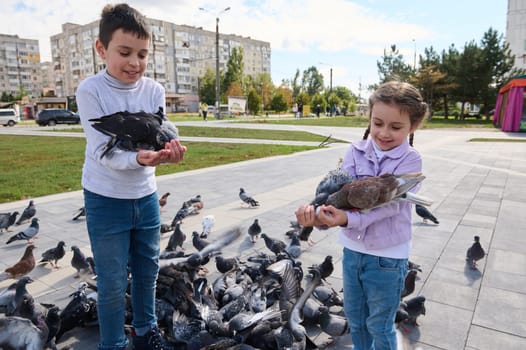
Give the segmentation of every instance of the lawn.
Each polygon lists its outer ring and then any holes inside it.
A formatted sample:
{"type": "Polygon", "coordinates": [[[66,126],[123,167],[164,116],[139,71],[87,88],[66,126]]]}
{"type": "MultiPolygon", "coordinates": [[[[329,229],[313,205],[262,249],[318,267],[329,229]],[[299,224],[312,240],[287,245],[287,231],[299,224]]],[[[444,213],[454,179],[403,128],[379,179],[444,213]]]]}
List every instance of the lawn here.
{"type": "MultiPolygon", "coordinates": [[[[84,158],[85,142],[84,138],[58,137],[44,137],[2,135],[0,145],[0,199],[0,203],[64,192],[81,190],[81,171],[84,158]]],[[[184,161],[178,164],[164,165],[157,167],[157,175],[161,175],[208,167],[218,165],[271,156],[295,153],[316,148],[317,147],[301,146],[249,144],[184,142],[188,147],[188,151],[184,161]]]]}

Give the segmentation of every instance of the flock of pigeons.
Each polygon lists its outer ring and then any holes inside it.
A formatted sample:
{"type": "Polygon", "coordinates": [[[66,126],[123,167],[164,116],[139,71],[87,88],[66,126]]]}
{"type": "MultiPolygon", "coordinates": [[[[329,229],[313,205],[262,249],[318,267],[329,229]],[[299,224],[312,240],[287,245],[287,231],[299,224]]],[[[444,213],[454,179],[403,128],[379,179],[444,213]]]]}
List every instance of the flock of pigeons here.
{"type": "MultiPolygon", "coordinates": [[[[162,224],[161,233],[171,233],[167,244],[161,253],[156,295],[156,315],[164,337],[178,349],[311,349],[318,348],[310,337],[312,329],[326,333],[330,337],[342,336],[348,332],[348,322],[343,313],[342,291],[336,291],[326,280],[333,271],[332,256],[328,255],[316,264],[306,267],[301,264],[302,242],[314,244],[309,238],[312,228],[302,227],[295,221],[290,223],[290,229],[284,233],[284,240],[264,232],[257,217],[246,230],[237,226],[216,234],[212,231],[216,221],[213,215],[202,216],[202,232],[193,231],[190,240],[184,232],[184,219],[190,215],[198,215],[204,206],[201,196],[197,195],[183,202],[171,222],[162,224]],[[222,255],[223,249],[244,235],[248,236],[247,241],[253,244],[260,238],[264,240],[266,250],[252,252],[241,256],[227,257],[222,255]]],[[[92,257],[86,257],[78,247],[73,246],[71,264],[83,278],[76,292],[70,295],[70,301],[63,310],[52,304],[37,304],[25,287],[33,281],[28,275],[36,265],[32,242],[39,230],[35,206],[32,200],[17,222],[17,212],[0,214],[0,231],[7,231],[11,226],[29,221],[31,225],[8,238],[6,245],[21,239],[28,242],[22,257],[17,263],[1,272],[0,279],[19,279],[0,292],[0,312],[6,315],[0,319],[0,347],[27,349],[55,349],[65,333],[73,329],[97,324],[96,267],[92,257]]],[[[367,210],[398,200],[410,201],[415,204],[417,215],[438,225],[438,220],[425,208],[432,202],[423,197],[409,194],[409,190],[424,180],[422,174],[387,175],[367,179],[355,180],[339,168],[328,173],[317,186],[313,202],[315,206],[328,203],[341,208],[367,210]]],[[[417,318],[425,313],[425,296],[412,297],[418,272],[422,271],[419,265],[410,262],[400,305],[395,322],[405,333],[418,326],[417,318]]],[[[59,268],[58,262],[65,256],[65,242],[61,241],[56,246],[45,251],[39,263],[49,263],[54,268],[59,268]]],[[[476,262],[484,257],[485,253],[476,236],[475,241],[467,251],[466,260],[470,267],[476,269],[476,262]]],[[[239,196],[242,207],[257,208],[261,204],[240,187],[239,196]]],[[[131,297],[126,294],[126,328],[131,330],[131,297]]],[[[170,193],[165,193],[159,200],[160,211],[164,210],[170,193]]],[[[76,221],[86,214],[81,207],[72,218],[76,221]]]]}

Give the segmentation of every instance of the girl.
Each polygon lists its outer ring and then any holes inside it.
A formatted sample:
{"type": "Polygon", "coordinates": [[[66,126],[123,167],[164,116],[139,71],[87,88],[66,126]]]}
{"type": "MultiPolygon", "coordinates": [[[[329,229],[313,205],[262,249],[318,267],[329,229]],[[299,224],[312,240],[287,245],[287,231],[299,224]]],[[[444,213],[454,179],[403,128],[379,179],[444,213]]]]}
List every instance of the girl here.
{"type": "MultiPolygon", "coordinates": [[[[344,247],[343,254],[344,309],[350,325],[350,331],[355,350],[371,349],[380,350],[397,348],[394,321],[404,283],[411,246],[411,203],[398,201],[365,213],[346,211],[330,206],[321,206],[317,215],[312,205],[302,205],[295,212],[299,224],[306,226],[341,226],[339,241],[344,247]]],[[[422,171],[422,163],[420,155],[412,146],[413,134],[427,114],[427,106],[417,89],[408,83],[393,81],[382,84],[369,98],[370,122],[362,141],[351,144],[342,162],[342,167],[357,179],[370,176],[377,176],[387,173],[398,174],[422,171]]]]}

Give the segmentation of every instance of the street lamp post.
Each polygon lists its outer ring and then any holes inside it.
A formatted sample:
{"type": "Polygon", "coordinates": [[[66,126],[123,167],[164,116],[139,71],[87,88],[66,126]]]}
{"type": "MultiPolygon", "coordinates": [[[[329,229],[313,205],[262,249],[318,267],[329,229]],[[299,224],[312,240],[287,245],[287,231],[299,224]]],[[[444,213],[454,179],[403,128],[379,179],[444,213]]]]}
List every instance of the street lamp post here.
{"type": "MultiPolygon", "coordinates": [[[[216,119],[220,119],[220,80],[219,57],[219,15],[222,13],[230,10],[230,6],[225,8],[216,15],[216,38],[215,42],[216,64],[216,76],[215,93],[216,97],[215,102],[215,115],[216,119]]],[[[208,12],[205,8],[200,7],[199,10],[203,11],[208,12]]]]}
{"type": "Polygon", "coordinates": [[[415,39],[412,39],[412,40],[414,44],[414,56],[413,69],[416,70],[416,43],[415,39]]]}
{"type": "MultiPolygon", "coordinates": [[[[332,87],[333,83],[332,85],[333,75],[333,69],[331,65],[330,70],[330,82],[329,89],[331,94],[332,92],[332,87]]],[[[319,64],[330,66],[330,64],[322,62],[319,62],[319,64]]]]}

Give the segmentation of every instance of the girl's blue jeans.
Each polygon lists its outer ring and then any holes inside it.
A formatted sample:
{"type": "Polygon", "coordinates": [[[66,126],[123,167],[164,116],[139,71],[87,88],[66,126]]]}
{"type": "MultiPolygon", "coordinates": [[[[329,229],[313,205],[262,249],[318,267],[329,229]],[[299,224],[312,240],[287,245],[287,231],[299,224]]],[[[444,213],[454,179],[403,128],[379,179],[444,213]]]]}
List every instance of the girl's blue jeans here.
{"type": "Polygon", "coordinates": [[[350,330],[354,350],[396,350],[397,346],[396,333],[394,326],[395,315],[400,302],[400,297],[407,271],[407,259],[386,258],[357,252],[344,248],[343,255],[343,272],[344,306],[345,314],[349,320],[350,330]]]}
{"type": "Polygon", "coordinates": [[[158,260],[160,249],[160,215],[157,192],[139,199],[116,199],[103,196],[84,190],[87,227],[97,273],[98,299],[98,314],[100,334],[99,350],[124,349],[128,342],[124,332],[125,293],[128,283],[128,264],[132,275],[131,286],[133,317],[133,325],[135,329],[148,329],[157,322],[155,314],[155,295],[156,281],[159,269],[158,260]]]}

